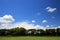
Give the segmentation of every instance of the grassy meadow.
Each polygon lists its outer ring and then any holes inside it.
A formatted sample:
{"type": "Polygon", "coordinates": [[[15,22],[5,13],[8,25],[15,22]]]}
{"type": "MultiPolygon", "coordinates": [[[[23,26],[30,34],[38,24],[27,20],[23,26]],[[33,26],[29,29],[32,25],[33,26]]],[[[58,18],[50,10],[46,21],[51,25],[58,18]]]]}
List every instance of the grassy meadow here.
{"type": "Polygon", "coordinates": [[[0,40],[60,40],[60,37],[59,37],[55,36],[57,37],[51,36],[14,36],[16,37],[12,36],[0,36],[0,40]]]}

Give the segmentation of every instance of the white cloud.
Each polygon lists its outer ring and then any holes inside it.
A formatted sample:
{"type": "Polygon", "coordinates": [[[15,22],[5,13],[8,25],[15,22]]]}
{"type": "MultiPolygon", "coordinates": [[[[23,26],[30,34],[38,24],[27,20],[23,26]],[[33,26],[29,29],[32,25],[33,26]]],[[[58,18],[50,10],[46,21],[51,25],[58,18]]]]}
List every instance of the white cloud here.
{"type": "Polygon", "coordinates": [[[46,8],[48,12],[53,12],[58,9],[56,8],[48,7],[46,8]]]}
{"type": "Polygon", "coordinates": [[[36,25],[26,22],[20,22],[19,24],[18,22],[16,26],[16,23],[14,27],[22,27],[26,29],[44,29],[44,30],[46,29],[42,26],[38,25],[36,25]]]}
{"type": "Polygon", "coordinates": [[[46,23],[48,21],[46,20],[42,20],[42,23],[46,23]]]}
{"type": "Polygon", "coordinates": [[[60,28],[60,26],[57,27],[60,28]]]}
{"type": "Polygon", "coordinates": [[[51,27],[49,28],[45,28],[48,29],[57,29],[59,27],[51,27]]]}
{"type": "MultiPolygon", "coordinates": [[[[49,25],[47,25],[47,27],[44,27],[39,25],[35,25],[28,22],[26,21],[24,22],[13,23],[13,24],[8,22],[13,22],[14,20],[13,16],[10,15],[5,15],[6,16],[0,17],[0,22],[1,24],[0,24],[0,29],[11,29],[11,28],[16,28],[16,27],[19,27],[19,28],[22,27],[28,30],[28,29],[42,29],[45,30],[48,27],[49,28],[49,25]]],[[[47,20],[43,20],[42,23],[46,23],[47,22],[47,20]]],[[[32,20],[33,23],[35,22],[35,20],[32,20]]],[[[52,27],[52,28],[54,28],[52,27]]],[[[52,25],[51,25],[52,26],[52,25]]],[[[57,27],[56,28],[57,28],[57,27]]]]}
{"type": "Polygon", "coordinates": [[[54,27],[54,25],[48,25],[44,28],[47,29],[56,29],[60,27],[58,26],[54,27]]]}
{"type": "Polygon", "coordinates": [[[37,21],[33,20],[32,19],[32,23],[35,23],[37,21]]]}
{"type": "Polygon", "coordinates": [[[0,29],[8,29],[13,25],[11,24],[5,23],[0,25],[0,29]]]}
{"type": "Polygon", "coordinates": [[[0,25],[0,29],[9,29],[19,27],[19,28],[22,27],[28,30],[29,29],[44,29],[42,30],[51,29],[55,29],[60,28],[60,26],[56,27],[49,27],[49,25],[46,26],[46,27],[38,25],[31,24],[27,22],[18,22],[20,23],[8,24],[2,24],[0,25]]]}
{"type": "Polygon", "coordinates": [[[35,25],[35,29],[41,29],[45,30],[45,27],[39,25],[35,25]]]}
{"type": "Polygon", "coordinates": [[[48,25],[45,27],[49,28],[51,26],[48,25]]]}
{"type": "MultiPolygon", "coordinates": [[[[19,28],[22,27],[28,30],[29,29],[43,29],[43,30],[47,29],[48,26],[49,29],[49,25],[47,25],[47,27],[44,27],[39,25],[35,25],[28,22],[27,21],[23,22],[13,23],[14,24],[8,22],[12,22],[16,19],[12,18],[14,17],[10,15],[5,15],[2,17],[0,17],[0,21],[1,25],[0,23],[0,29],[9,29],[19,27],[19,28]]],[[[42,20],[42,23],[46,23],[48,21],[46,20],[42,20]]],[[[35,21],[36,20],[32,20],[33,24],[35,21]]],[[[55,28],[57,28],[56,26],[55,28]]],[[[52,25],[51,24],[51,26],[52,26],[52,25]]],[[[59,25],[59,27],[60,27],[60,26],[59,25]]],[[[52,28],[53,30],[53,27],[52,28]]]]}
{"type": "Polygon", "coordinates": [[[16,27],[22,27],[26,29],[34,29],[34,24],[31,24],[27,22],[19,22],[21,23],[17,23],[13,26],[16,27]]]}
{"type": "Polygon", "coordinates": [[[2,24],[0,25],[0,29],[5,29],[3,28],[8,29],[19,27],[19,28],[22,27],[28,30],[29,29],[44,29],[45,31],[45,28],[43,26],[31,24],[27,22],[18,22],[20,23],[8,24],[2,24]]]}
{"type": "Polygon", "coordinates": [[[15,21],[14,20],[13,16],[9,15],[5,15],[2,17],[0,17],[0,23],[7,23],[15,21]]]}

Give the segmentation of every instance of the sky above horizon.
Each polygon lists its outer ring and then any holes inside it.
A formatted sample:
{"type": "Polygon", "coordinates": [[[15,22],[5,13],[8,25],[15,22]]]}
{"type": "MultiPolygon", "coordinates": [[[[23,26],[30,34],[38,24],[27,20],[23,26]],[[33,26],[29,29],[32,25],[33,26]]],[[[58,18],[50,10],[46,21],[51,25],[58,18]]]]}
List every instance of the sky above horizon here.
{"type": "Polygon", "coordinates": [[[28,22],[35,25],[40,25],[46,27],[46,26],[49,27],[55,27],[60,26],[60,0],[0,0],[0,25],[6,23],[8,23],[14,21],[13,23],[20,22],[24,22],[22,21],[27,22],[28,22]]]}

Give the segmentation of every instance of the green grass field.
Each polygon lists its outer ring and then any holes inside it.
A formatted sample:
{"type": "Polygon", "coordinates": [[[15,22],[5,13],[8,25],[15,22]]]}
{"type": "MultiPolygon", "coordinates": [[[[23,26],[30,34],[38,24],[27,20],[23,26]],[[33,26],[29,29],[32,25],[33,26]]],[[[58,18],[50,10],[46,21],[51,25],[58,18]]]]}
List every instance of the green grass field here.
{"type": "Polygon", "coordinates": [[[38,36],[40,37],[36,36],[17,36],[13,37],[9,36],[11,37],[5,36],[7,37],[3,36],[0,36],[0,40],[60,40],[60,37],[56,37],[50,36],[38,36]]]}

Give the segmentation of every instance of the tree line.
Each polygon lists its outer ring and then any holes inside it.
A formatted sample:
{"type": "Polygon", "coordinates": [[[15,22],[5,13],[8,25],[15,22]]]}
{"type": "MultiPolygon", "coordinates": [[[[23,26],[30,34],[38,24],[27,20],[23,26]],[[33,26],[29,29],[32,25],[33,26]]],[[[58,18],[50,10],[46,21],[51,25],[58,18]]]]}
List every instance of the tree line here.
{"type": "Polygon", "coordinates": [[[0,29],[0,36],[60,36],[60,28],[54,29],[45,29],[47,30],[40,29],[36,29],[38,30],[34,29],[31,29],[27,30],[24,28],[20,28],[16,27],[18,28],[6,29],[0,29]]]}

